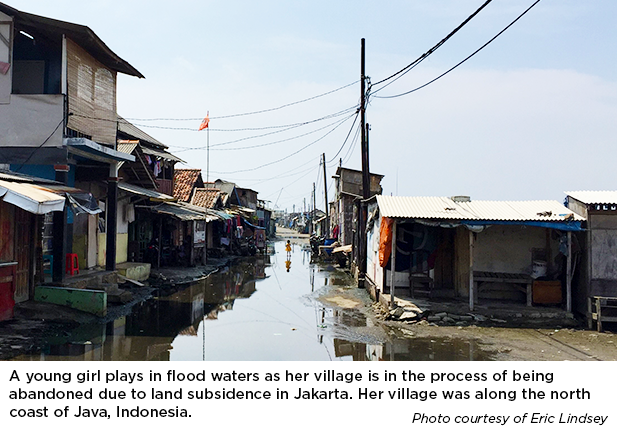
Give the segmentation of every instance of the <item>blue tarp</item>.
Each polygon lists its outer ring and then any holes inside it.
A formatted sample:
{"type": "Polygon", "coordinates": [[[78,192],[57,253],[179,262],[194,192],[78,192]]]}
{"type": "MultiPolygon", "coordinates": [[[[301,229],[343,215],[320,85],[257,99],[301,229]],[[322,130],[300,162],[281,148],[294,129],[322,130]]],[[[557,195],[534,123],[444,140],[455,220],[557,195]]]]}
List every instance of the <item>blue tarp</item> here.
{"type": "Polygon", "coordinates": [[[253,228],[258,229],[265,230],[265,227],[262,227],[256,226],[250,223],[245,219],[243,219],[243,222],[247,225],[253,228]]]}
{"type": "Polygon", "coordinates": [[[504,225],[515,225],[534,226],[555,229],[563,231],[584,231],[580,221],[563,221],[565,222],[549,221],[545,222],[541,221],[499,221],[495,220],[487,221],[477,221],[461,221],[461,224],[472,226],[504,225]]]}

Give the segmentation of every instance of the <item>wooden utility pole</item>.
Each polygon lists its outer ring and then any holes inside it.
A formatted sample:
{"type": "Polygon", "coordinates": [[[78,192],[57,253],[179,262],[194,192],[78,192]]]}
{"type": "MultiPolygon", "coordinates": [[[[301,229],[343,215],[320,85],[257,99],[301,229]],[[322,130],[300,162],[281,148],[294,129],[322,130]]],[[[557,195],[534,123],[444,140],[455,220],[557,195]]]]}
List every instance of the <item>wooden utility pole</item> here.
{"type": "Polygon", "coordinates": [[[313,232],[316,232],[316,226],[315,222],[316,214],[316,186],[314,181],[313,184],[313,219],[312,217],[313,225],[313,232]]]}
{"type": "Polygon", "coordinates": [[[358,274],[359,281],[363,280],[366,272],[366,264],[367,242],[365,229],[366,225],[367,205],[366,201],[370,196],[370,174],[369,163],[368,140],[368,125],[366,122],[366,84],[365,61],[365,39],[361,38],[361,73],[360,82],[361,86],[360,105],[361,141],[362,167],[362,196],[363,200],[358,207],[359,211],[357,220],[358,252],[357,256],[358,274]]]}
{"type": "Polygon", "coordinates": [[[361,131],[361,142],[362,164],[362,182],[363,190],[362,194],[364,200],[370,197],[370,177],[369,168],[368,145],[367,135],[366,112],[366,90],[365,86],[366,82],[365,67],[365,39],[362,37],[361,44],[361,90],[360,109],[361,131]]]}
{"type": "Polygon", "coordinates": [[[322,156],[323,167],[324,181],[324,191],[326,222],[326,237],[329,238],[330,234],[329,207],[327,189],[326,164],[325,153],[323,153],[322,156]]]}

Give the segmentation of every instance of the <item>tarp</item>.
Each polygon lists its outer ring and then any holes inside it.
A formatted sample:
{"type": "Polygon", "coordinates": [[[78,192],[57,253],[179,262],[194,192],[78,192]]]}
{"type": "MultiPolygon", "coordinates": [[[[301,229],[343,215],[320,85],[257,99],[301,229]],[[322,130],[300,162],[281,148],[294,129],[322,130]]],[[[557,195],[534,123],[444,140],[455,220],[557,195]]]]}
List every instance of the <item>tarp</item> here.
{"type": "Polygon", "coordinates": [[[389,260],[392,248],[392,237],[393,231],[392,227],[394,220],[386,217],[382,217],[380,228],[379,258],[379,262],[381,267],[385,267],[389,260]]]}
{"type": "Polygon", "coordinates": [[[65,198],[57,194],[41,189],[33,184],[7,182],[0,179],[0,197],[2,197],[3,201],[14,205],[33,214],[44,214],[55,211],[63,211],[65,203],[65,198]]]}
{"type": "Polygon", "coordinates": [[[102,212],[98,205],[97,201],[91,193],[80,189],[71,187],[64,185],[36,185],[36,187],[42,190],[65,196],[68,200],[72,210],[75,215],[84,214],[88,214],[95,215],[102,212]]]}
{"type": "Polygon", "coordinates": [[[564,231],[583,231],[580,221],[572,221],[556,222],[526,221],[522,222],[518,221],[462,221],[463,224],[469,228],[474,227],[496,225],[516,225],[533,226],[554,229],[564,231]]]}
{"type": "Polygon", "coordinates": [[[253,228],[258,229],[265,230],[265,227],[260,227],[252,224],[245,219],[243,219],[244,223],[249,226],[253,228]]]}

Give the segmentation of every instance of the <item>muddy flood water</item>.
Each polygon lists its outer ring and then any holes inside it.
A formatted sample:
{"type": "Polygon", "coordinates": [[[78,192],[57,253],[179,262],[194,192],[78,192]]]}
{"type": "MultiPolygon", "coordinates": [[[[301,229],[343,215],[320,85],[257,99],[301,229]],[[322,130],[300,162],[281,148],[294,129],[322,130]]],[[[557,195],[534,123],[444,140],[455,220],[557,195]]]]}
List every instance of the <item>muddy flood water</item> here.
{"type": "Polygon", "coordinates": [[[491,350],[483,350],[477,341],[432,337],[411,337],[403,331],[391,329],[376,323],[371,306],[372,301],[364,290],[353,286],[351,278],[344,272],[331,266],[311,263],[309,251],[296,244],[288,258],[282,241],[274,244],[274,254],[245,259],[200,282],[172,292],[160,291],[156,297],[135,306],[130,314],[105,325],[90,325],[79,328],[62,341],[51,340],[40,355],[31,355],[23,360],[331,360],[491,360],[491,350]]]}

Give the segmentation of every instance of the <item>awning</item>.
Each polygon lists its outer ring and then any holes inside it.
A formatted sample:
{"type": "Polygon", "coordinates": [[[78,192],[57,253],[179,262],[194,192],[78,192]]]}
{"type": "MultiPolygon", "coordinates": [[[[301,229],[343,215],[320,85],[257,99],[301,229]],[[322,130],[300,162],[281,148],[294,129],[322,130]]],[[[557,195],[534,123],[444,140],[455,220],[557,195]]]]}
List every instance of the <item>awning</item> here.
{"type": "Polygon", "coordinates": [[[153,201],[166,202],[177,201],[174,197],[152,190],[140,187],[129,183],[119,182],[118,187],[119,189],[129,193],[146,197],[153,201]]]}
{"type": "Polygon", "coordinates": [[[142,145],[141,148],[142,152],[149,155],[158,157],[164,159],[177,162],[186,163],[186,162],[181,159],[180,158],[165,151],[161,150],[156,150],[142,145]]]}
{"type": "Polygon", "coordinates": [[[71,154],[83,157],[87,159],[94,160],[105,163],[110,163],[127,161],[131,162],[135,162],[135,157],[131,155],[107,147],[85,138],[65,138],[64,143],[68,148],[68,152],[71,154]]]}
{"type": "Polygon", "coordinates": [[[63,195],[67,197],[72,210],[75,215],[84,214],[88,214],[95,215],[101,213],[102,211],[99,207],[97,201],[91,193],[80,189],[62,185],[35,185],[40,189],[45,191],[54,193],[59,195],[63,195]]]}
{"type": "Polygon", "coordinates": [[[211,209],[208,209],[209,213],[215,214],[216,215],[222,220],[230,220],[235,218],[231,215],[223,211],[211,209]]]}
{"type": "Polygon", "coordinates": [[[205,220],[208,218],[206,214],[192,211],[176,203],[162,203],[162,204],[155,206],[149,208],[152,212],[169,215],[173,217],[182,221],[205,220]]]}
{"type": "Polygon", "coordinates": [[[14,205],[33,214],[44,214],[55,211],[63,211],[65,203],[65,198],[57,194],[43,190],[41,188],[31,184],[7,182],[0,179],[0,197],[2,197],[3,201],[14,205]]]}

